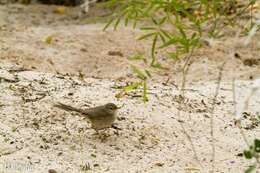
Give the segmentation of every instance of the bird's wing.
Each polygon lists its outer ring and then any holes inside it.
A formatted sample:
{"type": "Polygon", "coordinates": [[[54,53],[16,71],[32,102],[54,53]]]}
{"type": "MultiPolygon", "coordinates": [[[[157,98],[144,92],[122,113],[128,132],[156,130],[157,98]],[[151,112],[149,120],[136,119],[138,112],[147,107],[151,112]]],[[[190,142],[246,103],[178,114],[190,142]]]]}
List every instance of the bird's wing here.
{"type": "Polygon", "coordinates": [[[96,118],[94,119],[99,118],[106,117],[108,115],[106,110],[104,106],[100,106],[96,107],[84,110],[84,113],[87,114],[90,119],[92,118],[96,118]]]}

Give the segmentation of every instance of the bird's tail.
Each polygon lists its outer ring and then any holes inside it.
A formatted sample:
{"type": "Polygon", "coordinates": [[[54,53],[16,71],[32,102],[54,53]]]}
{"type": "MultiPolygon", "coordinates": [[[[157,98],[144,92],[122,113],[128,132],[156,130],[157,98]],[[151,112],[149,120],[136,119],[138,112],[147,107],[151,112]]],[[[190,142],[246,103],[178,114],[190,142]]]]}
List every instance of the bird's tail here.
{"type": "Polygon", "coordinates": [[[73,111],[81,113],[84,112],[82,110],[68,105],[58,102],[58,103],[54,105],[54,106],[67,111],[73,111]]]}

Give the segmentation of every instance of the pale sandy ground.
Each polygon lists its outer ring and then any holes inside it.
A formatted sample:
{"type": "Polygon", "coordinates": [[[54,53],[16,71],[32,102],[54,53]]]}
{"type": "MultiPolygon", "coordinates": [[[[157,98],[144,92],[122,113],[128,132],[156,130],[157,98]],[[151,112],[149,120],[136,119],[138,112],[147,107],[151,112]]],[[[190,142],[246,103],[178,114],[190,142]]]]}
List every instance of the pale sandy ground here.
{"type": "MultiPolygon", "coordinates": [[[[247,147],[234,124],[231,78],[236,77],[238,111],[242,110],[243,105],[253,86],[253,82],[260,74],[259,47],[259,34],[254,39],[252,45],[243,46],[243,37],[235,38],[232,32],[229,37],[216,41],[210,41],[210,46],[202,49],[196,53],[188,75],[186,90],[185,104],[181,106],[181,118],[177,118],[177,109],[179,101],[180,69],[182,62],[171,62],[164,65],[170,68],[155,74],[153,80],[149,82],[149,102],[145,104],[140,97],[135,97],[138,91],[119,99],[114,96],[121,91],[113,89],[113,85],[123,85],[134,79],[128,64],[145,65],[138,62],[129,61],[127,57],[132,55],[136,52],[148,54],[149,47],[133,39],[138,36],[139,31],[133,31],[129,29],[121,29],[115,32],[110,31],[102,32],[102,24],[91,24],[83,25],[84,20],[76,19],[78,9],[69,9],[68,15],[53,14],[54,7],[49,7],[38,5],[29,6],[9,5],[9,7],[0,6],[1,25],[0,40],[0,75],[2,79],[0,85],[1,90],[0,97],[0,171],[7,173],[17,171],[20,167],[20,172],[46,172],[50,169],[54,169],[58,172],[102,172],[121,173],[128,172],[135,173],[139,172],[160,173],[209,172],[211,168],[212,149],[210,131],[210,115],[218,70],[216,68],[224,61],[228,60],[224,70],[223,80],[214,113],[214,117],[216,145],[216,155],[215,172],[228,173],[242,172],[251,162],[238,155],[247,147]],[[53,103],[58,101],[81,107],[95,106],[109,102],[114,102],[119,105],[124,105],[120,112],[116,124],[120,130],[111,129],[107,131],[110,136],[103,141],[95,135],[89,124],[74,113],[69,113],[53,108],[53,103]],[[181,130],[180,123],[184,125],[191,137],[198,155],[201,166],[195,159],[189,142],[181,130]],[[51,45],[43,42],[48,35],[53,35],[54,41],[51,45]],[[243,63],[247,59],[256,59],[256,65],[248,66],[243,63]],[[11,71],[20,67],[24,67],[29,70],[18,72],[11,71]],[[111,55],[109,51],[118,51],[123,55],[111,55]],[[234,58],[234,52],[238,52],[241,58],[234,58]],[[78,76],[79,72],[83,74],[83,79],[78,76]],[[161,85],[169,78],[167,85],[161,85]],[[90,170],[86,170],[89,164],[90,170]]],[[[250,127],[245,132],[250,141],[260,136],[259,124],[250,128],[254,121],[252,117],[260,112],[260,90],[251,99],[249,105],[248,116],[243,119],[243,128],[250,127]]],[[[159,60],[164,60],[162,54],[159,60]]]]}

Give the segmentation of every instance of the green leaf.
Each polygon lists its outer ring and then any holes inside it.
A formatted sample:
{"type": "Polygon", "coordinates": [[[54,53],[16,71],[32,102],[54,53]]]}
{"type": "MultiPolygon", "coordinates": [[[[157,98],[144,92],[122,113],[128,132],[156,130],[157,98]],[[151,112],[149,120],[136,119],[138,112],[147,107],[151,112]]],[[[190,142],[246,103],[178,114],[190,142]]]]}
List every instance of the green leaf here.
{"type": "Polygon", "coordinates": [[[166,21],[167,17],[163,17],[159,23],[159,25],[161,25],[166,21]]]}
{"type": "Polygon", "coordinates": [[[168,52],[169,57],[173,59],[178,59],[178,55],[179,55],[177,51],[175,52],[168,52]]]}
{"type": "Polygon", "coordinates": [[[152,22],[156,25],[158,25],[158,23],[151,15],[152,22]]]}
{"type": "Polygon", "coordinates": [[[53,36],[48,36],[45,40],[45,41],[47,44],[51,44],[53,40],[53,36]]]}
{"type": "Polygon", "coordinates": [[[151,78],[152,77],[151,73],[147,70],[145,70],[146,75],[151,78]]]}
{"type": "Polygon", "coordinates": [[[126,92],[137,89],[140,85],[143,85],[141,83],[135,82],[137,83],[133,83],[127,86],[126,86],[123,88],[125,92],[126,92]]]}
{"type": "Polygon", "coordinates": [[[152,36],[156,34],[157,33],[148,33],[150,34],[146,34],[138,38],[138,40],[142,40],[152,36]]]}
{"type": "Polygon", "coordinates": [[[177,27],[179,30],[181,34],[183,39],[187,39],[187,37],[183,26],[177,26],[177,27]]]}
{"type": "Polygon", "coordinates": [[[260,153],[260,140],[259,139],[255,139],[254,142],[255,148],[255,152],[260,153]]]}
{"type": "Polygon", "coordinates": [[[143,101],[146,102],[148,101],[147,92],[147,84],[146,80],[144,80],[143,85],[143,101]]]}
{"type": "Polygon", "coordinates": [[[253,155],[251,151],[245,150],[244,153],[245,158],[248,159],[252,159],[253,155]]]}
{"type": "Polygon", "coordinates": [[[114,30],[116,30],[121,20],[120,16],[116,21],[114,26],[114,30]]]}
{"type": "Polygon", "coordinates": [[[138,20],[134,19],[133,24],[133,28],[135,29],[137,25],[137,21],[138,20]]]}
{"type": "Polygon", "coordinates": [[[138,54],[128,57],[129,60],[143,60],[144,58],[145,57],[141,54],[138,54]]]}
{"type": "Polygon", "coordinates": [[[154,27],[142,27],[139,29],[144,30],[156,30],[156,28],[154,27]]]}
{"type": "Polygon", "coordinates": [[[163,43],[166,43],[166,39],[165,39],[163,34],[161,33],[159,33],[159,35],[163,43]]]}
{"type": "Polygon", "coordinates": [[[111,88],[116,89],[122,89],[123,87],[122,86],[114,85],[115,86],[111,86],[111,88]]]}
{"type": "Polygon", "coordinates": [[[96,158],[97,157],[96,154],[92,153],[91,152],[91,157],[96,158]]]}
{"type": "Polygon", "coordinates": [[[149,14],[152,9],[153,9],[154,6],[155,5],[151,4],[148,6],[149,7],[145,9],[143,13],[144,16],[149,17],[150,15],[149,14]]]}
{"type": "Polygon", "coordinates": [[[127,18],[125,18],[125,27],[128,26],[129,19],[127,18]]]}
{"type": "Polygon", "coordinates": [[[173,35],[169,41],[165,43],[161,46],[158,48],[164,48],[170,46],[168,45],[177,44],[179,42],[179,38],[174,36],[173,35]]]}
{"type": "Polygon", "coordinates": [[[256,0],[250,0],[249,6],[250,5],[254,5],[256,2],[256,0]]]}
{"type": "Polygon", "coordinates": [[[147,78],[143,72],[141,71],[136,67],[132,65],[131,67],[133,72],[134,73],[138,76],[137,77],[141,79],[141,80],[145,80],[147,78]]]}
{"type": "Polygon", "coordinates": [[[164,69],[164,67],[159,63],[154,63],[156,64],[152,64],[152,67],[160,69],[164,69]]]}
{"type": "Polygon", "coordinates": [[[171,39],[172,38],[170,33],[167,31],[163,29],[160,29],[160,30],[164,36],[168,38],[169,39],[171,39]]]}
{"type": "Polygon", "coordinates": [[[110,25],[111,25],[114,20],[114,18],[111,18],[107,23],[103,29],[104,32],[110,25]]]}
{"type": "Polygon", "coordinates": [[[255,170],[256,166],[254,165],[252,165],[248,167],[245,171],[245,173],[251,173],[255,170]]]}
{"type": "Polygon", "coordinates": [[[157,33],[154,37],[152,45],[151,54],[152,57],[152,61],[151,65],[153,65],[155,61],[155,57],[156,59],[155,55],[156,45],[158,36],[157,33]]]}

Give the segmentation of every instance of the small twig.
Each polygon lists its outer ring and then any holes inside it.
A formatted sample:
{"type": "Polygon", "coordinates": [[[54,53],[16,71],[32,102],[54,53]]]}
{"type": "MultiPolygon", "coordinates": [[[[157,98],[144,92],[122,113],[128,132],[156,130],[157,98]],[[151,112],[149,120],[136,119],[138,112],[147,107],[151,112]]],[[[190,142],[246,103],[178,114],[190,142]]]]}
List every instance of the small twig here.
{"type": "Polygon", "coordinates": [[[212,162],[212,166],[211,173],[214,173],[215,169],[215,157],[216,149],[215,145],[214,128],[214,112],[217,99],[217,98],[219,94],[220,88],[220,84],[222,80],[224,65],[225,67],[226,62],[225,62],[220,66],[219,73],[217,80],[217,86],[215,90],[215,94],[214,94],[212,106],[210,112],[211,115],[210,120],[210,132],[212,143],[212,156],[211,160],[212,162]]]}
{"type": "Polygon", "coordinates": [[[43,94],[42,93],[40,97],[32,98],[26,98],[22,97],[22,99],[26,102],[35,102],[43,99],[48,95],[44,93],[43,94]]]}
{"type": "Polygon", "coordinates": [[[253,95],[254,95],[257,90],[257,88],[253,88],[247,98],[245,102],[244,109],[245,111],[248,110],[250,100],[253,95]]]}
{"type": "Polygon", "coordinates": [[[180,91],[181,89],[181,95],[183,99],[179,102],[178,110],[177,114],[178,118],[178,120],[177,122],[179,123],[182,130],[182,131],[188,140],[191,146],[191,148],[194,154],[194,157],[200,166],[201,168],[202,166],[199,160],[195,147],[190,135],[188,133],[183,124],[183,121],[181,119],[181,106],[184,102],[185,88],[187,72],[188,72],[190,65],[191,58],[192,52],[191,53],[186,59],[182,72],[184,74],[182,74],[183,76],[180,91]]]}
{"type": "MultiPolygon", "coordinates": [[[[240,133],[244,141],[248,148],[250,148],[250,144],[249,141],[246,136],[242,127],[241,122],[241,117],[237,115],[236,102],[236,96],[235,83],[235,79],[233,79],[232,84],[233,97],[234,107],[234,115],[235,115],[237,119],[235,120],[235,124],[239,130],[240,133]]],[[[259,166],[260,164],[260,162],[259,157],[254,156],[255,160],[256,158],[256,162],[259,166]]],[[[254,92],[252,91],[249,97],[249,99],[248,97],[245,104],[248,104],[250,97],[251,99],[251,94],[254,92]]],[[[245,105],[245,108],[249,107],[247,106],[249,105],[245,105]]]]}
{"type": "Polygon", "coordinates": [[[250,145],[247,138],[246,137],[242,128],[241,124],[241,120],[240,116],[236,115],[238,114],[236,106],[237,105],[236,100],[236,96],[235,83],[235,79],[233,79],[232,84],[233,99],[234,107],[234,114],[237,119],[235,121],[235,125],[239,128],[240,132],[241,135],[243,139],[247,146],[248,147],[250,147],[250,145]]]}
{"type": "Polygon", "coordinates": [[[162,83],[164,86],[167,86],[170,80],[170,77],[168,77],[166,81],[162,83]]]}
{"type": "Polygon", "coordinates": [[[13,79],[7,78],[0,76],[0,80],[3,80],[7,82],[14,83],[19,82],[19,80],[17,79],[13,79]]]}
{"type": "Polygon", "coordinates": [[[17,146],[16,150],[4,152],[5,153],[0,153],[0,157],[3,156],[10,155],[15,153],[23,149],[23,147],[19,147],[19,149],[17,146]]]}
{"type": "Polygon", "coordinates": [[[31,71],[32,69],[27,68],[23,67],[18,67],[20,68],[15,68],[7,70],[11,73],[14,73],[27,71],[31,71]]]}

